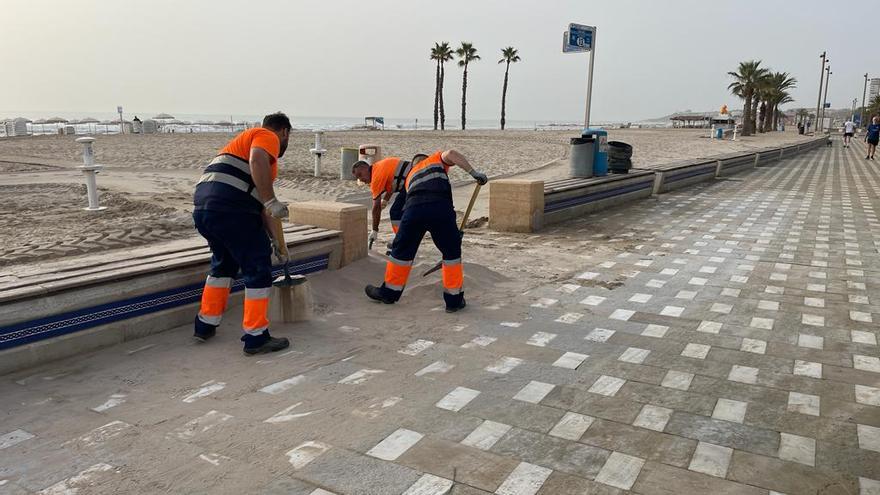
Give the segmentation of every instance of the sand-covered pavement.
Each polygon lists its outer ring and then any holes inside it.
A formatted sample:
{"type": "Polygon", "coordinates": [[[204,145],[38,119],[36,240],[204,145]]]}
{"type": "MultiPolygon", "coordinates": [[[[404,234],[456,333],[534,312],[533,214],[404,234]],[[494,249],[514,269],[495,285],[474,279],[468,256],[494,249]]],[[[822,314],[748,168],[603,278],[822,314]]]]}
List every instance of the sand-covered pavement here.
{"type": "Polygon", "coordinates": [[[318,306],[314,319],[294,325],[274,324],[272,332],[293,339],[290,351],[259,357],[243,357],[238,339],[241,308],[232,309],[213,340],[203,346],[189,343],[190,325],[6,376],[0,382],[4,406],[0,443],[0,489],[13,493],[278,493],[302,495],[677,494],[874,494],[880,486],[880,397],[878,247],[880,240],[878,169],[855,148],[825,148],[740,174],[735,181],[708,182],[545,229],[540,236],[479,231],[465,237],[465,287],[469,308],[452,316],[443,312],[439,276],[417,277],[438,255],[427,242],[402,300],[396,305],[377,305],[363,297],[362,286],[381,277],[384,260],[376,253],[345,268],[310,276],[318,306]]]}
{"type": "MultiPolygon", "coordinates": [[[[59,256],[75,256],[195,234],[191,224],[191,192],[203,166],[231,137],[225,134],[195,134],[125,135],[97,136],[95,146],[97,162],[107,167],[97,176],[107,210],[90,214],[79,209],[86,204],[82,174],[74,168],[80,163],[81,148],[70,135],[0,139],[0,221],[7,227],[0,235],[0,265],[7,267],[59,256]]],[[[418,152],[452,148],[462,151],[476,166],[493,177],[530,173],[545,179],[566,177],[567,169],[563,161],[548,167],[549,162],[566,157],[574,131],[435,131],[333,132],[324,135],[324,145],[329,151],[324,158],[321,178],[312,177],[313,159],[308,150],[314,143],[313,132],[293,133],[287,155],[281,159],[277,192],[284,201],[327,200],[364,200],[367,188],[338,178],[341,159],[340,148],[370,143],[380,145],[385,156],[410,156],[418,152]]],[[[707,138],[708,130],[628,129],[610,131],[610,138],[634,145],[634,166],[643,168],[685,159],[756,148],[799,139],[795,133],[773,133],[731,141],[714,141],[707,138]]],[[[486,194],[477,207],[477,216],[484,215],[486,194]]],[[[454,181],[470,179],[459,171],[452,172],[454,181]]]]}

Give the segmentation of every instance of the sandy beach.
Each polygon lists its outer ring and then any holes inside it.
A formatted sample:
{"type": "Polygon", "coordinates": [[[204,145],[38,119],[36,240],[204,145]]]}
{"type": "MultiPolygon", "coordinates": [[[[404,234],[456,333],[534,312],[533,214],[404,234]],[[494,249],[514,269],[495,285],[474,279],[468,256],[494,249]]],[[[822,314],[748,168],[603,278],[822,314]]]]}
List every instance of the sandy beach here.
{"type": "MultiPolygon", "coordinates": [[[[192,189],[204,165],[231,136],[226,134],[192,134],[126,135],[98,136],[95,143],[97,162],[106,166],[97,178],[107,210],[97,213],[81,211],[86,202],[82,175],[75,167],[81,163],[81,148],[69,135],[0,139],[0,222],[7,226],[0,235],[0,266],[9,266],[62,256],[72,256],[194,235],[190,215],[192,189]]],[[[366,143],[380,145],[385,156],[410,156],[416,152],[455,148],[467,155],[474,165],[492,177],[526,174],[547,179],[567,177],[566,162],[550,163],[566,157],[573,131],[398,131],[370,132],[343,131],[324,134],[324,145],[328,151],[323,160],[321,178],[312,177],[313,159],[308,150],[314,143],[313,133],[293,133],[287,154],[280,161],[279,178],[275,188],[284,201],[327,200],[363,200],[368,190],[354,181],[338,180],[342,147],[355,147],[366,143]]],[[[733,141],[708,140],[708,130],[660,129],[610,129],[609,138],[634,145],[634,167],[649,168],[675,161],[757,148],[803,139],[794,132],[764,134],[733,141]]],[[[469,177],[454,169],[452,179],[464,181],[469,177]]]]}

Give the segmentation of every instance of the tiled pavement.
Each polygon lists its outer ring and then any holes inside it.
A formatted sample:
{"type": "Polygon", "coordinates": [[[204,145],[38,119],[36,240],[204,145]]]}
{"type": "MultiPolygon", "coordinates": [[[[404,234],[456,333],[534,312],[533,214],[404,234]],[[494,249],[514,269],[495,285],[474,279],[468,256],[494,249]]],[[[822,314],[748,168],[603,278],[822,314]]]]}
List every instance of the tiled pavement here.
{"type": "MultiPolygon", "coordinates": [[[[879,165],[861,160],[861,148],[844,150],[837,146],[713,184],[663,196],[554,229],[585,241],[619,243],[621,249],[586,263],[567,280],[534,288],[512,300],[496,301],[495,308],[474,308],[454,326],[401,333],[330,355],[330,338],[313,337],[291,355],[301,368],[275,366],[269,373],[254,373],[255,362],[211,364],[216,379],[197,383],[198,367],[179,352],[164,348],[155,358],[175,367],[117,380],[127,370],[125,362],[53,376],[47,372],[0,384],[0,396],[6,397],[0,441],[0,492],[84,487],[85,493],[129,491],[329,494],[550,494],[601,493],[681,494],[702,493],[749,494],[880,493],[880,278],[879,165]],[[83,417],[71,428],[55,426],[62,417],[83,417]],[[147,391],[165,398],[144,401],[147,391]],[[64,400],[38,401],[47,394],[64,400]]],[[[382,327],[383,321],[360,322],[361,327],[382,327]]]]}

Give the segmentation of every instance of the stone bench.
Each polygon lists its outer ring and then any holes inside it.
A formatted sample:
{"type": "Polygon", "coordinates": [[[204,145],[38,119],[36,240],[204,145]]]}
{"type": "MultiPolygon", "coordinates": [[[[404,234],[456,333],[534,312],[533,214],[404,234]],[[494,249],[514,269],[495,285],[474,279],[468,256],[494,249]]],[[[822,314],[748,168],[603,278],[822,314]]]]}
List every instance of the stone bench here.
{"type": "MultiPolygon", "coordinates": [[[[49,262],[29,271],[19,270],[7,275],[0,284],[0,374],[93,349],[126,341],[191,323],[197,309],[211,256],[204,239],[195,236],[188,239],[85,258],[49,262]]],[[[308,202],[291,205],[291,219],[305,224],[286,225],[284,229],[290,256],[290,272],[296,274],[306,274],[328,269],[338,269],[366,255],[367,214],[365,206],[326,202],[308,202]]],[[[244,282],[238,278],[233,285],[230,306],[242,303],[244,282]]],[[[273,266],[273,276],[282,275],[283,266],[273,266]]]]}
{"type": "Polygon", "coordinates": [[[546,225],[563,221],[632,201],[755,168],[762,165],[768,165],[824,145],[827,140],[823,137],[796,144],[747,152],[739,152],[699,159],[687,160],[656,167],[649,170],[635,169],[626,174],[584,179],[572,178],[545,182],[540,180],[508,179],[493,180],[490,184],[490,204],[489,225],[493,230],[516,232],[534,232],[546,225]]]}

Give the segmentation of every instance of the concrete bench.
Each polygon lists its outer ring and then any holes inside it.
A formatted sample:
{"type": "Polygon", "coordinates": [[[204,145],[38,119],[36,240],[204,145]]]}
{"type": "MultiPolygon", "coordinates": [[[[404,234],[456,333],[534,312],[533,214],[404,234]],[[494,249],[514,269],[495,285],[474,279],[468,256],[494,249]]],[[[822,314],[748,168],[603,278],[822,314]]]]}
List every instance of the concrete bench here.
{"type": "Polygon", "coordinates": [[[676,162],[648,170],[634,169],[628,174],[585,179],[563,179],[547,182],[539,180],[511,179],[493,180],[490,184],[490,205],[489,224],[491,229],[514,232],[534,232],[546,225],[559,222],[642,198],[686,187],[698,183],[756,168],[762,165],[768,165],[824,145],[825,137],[797,144],[746,152],[739,152],[698,159],[676,162]]]}
{"type": "MultiPolygon", "coordinates": [[[[0,281],[0,374],[36,364],[174,328],[191,322],[195,314],[210,261],[210,252],[202,237],[188,239],[87,258],[49,262],[29,271],[17,271],[0,281]]],[[[291,219],[305,224],[285,225],[285,237],[290,254],[292,274],[306,274],[328,269],[338,269],[366,255],[366,206],[326,202],[308,202],[291,205],[291,219]]],[[[230,306],[240,304],[243,298],[244,281],[238,278],[233,285],[230,306]]],[[[282,275],[281,265],[273,267],[273,276],[282,275]]]]}

